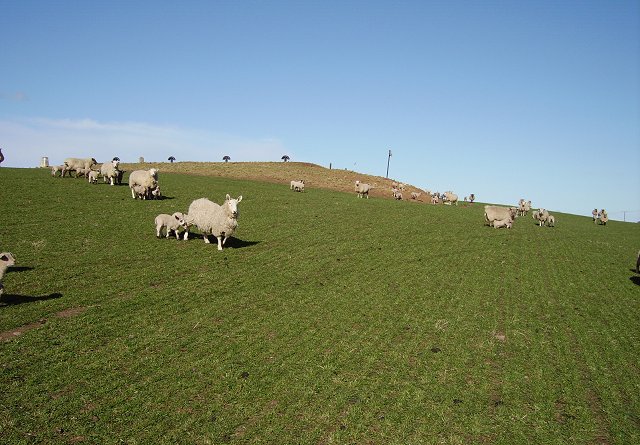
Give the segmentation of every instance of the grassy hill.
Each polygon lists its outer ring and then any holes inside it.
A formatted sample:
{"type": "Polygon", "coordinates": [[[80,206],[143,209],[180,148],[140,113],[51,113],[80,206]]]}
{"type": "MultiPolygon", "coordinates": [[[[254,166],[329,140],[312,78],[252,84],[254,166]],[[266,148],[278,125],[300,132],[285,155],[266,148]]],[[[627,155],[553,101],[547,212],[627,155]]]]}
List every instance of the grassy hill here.
{"type": "Polygon", "coordinates": [[[5,293],[0,299],[0,443],[13,443],[370,444],[628,444],[640,442],[640,368],[639,364],[640,280],[632,270],[640,243],[639,225],[612,221],[606,227],[594,225],[589,218],[557,213],[557,228],[539,228],[530,217],[517,219],[512,230],[484,227],[481,204],[464,207],[417,205],[385,199],[357,199],[351,188],[356,173],[293,163],[163,165],[160,181],[166,200],[133,201],[127,186],[88,185],[84,180],[51,178],[46,170],[0,168],[0,251],[13,251],[19,263],[4,276],[5,293]],[[187,241],[156,239],[153,221],[157,214],[186,210],[193,199],[205,196],[220,203],[226,194],[242,195],[238,232],[222,253],[195,236],[187,241]],[[294,194],[287,186],[292,176],[307,178],[308,191],[294,194]]]}

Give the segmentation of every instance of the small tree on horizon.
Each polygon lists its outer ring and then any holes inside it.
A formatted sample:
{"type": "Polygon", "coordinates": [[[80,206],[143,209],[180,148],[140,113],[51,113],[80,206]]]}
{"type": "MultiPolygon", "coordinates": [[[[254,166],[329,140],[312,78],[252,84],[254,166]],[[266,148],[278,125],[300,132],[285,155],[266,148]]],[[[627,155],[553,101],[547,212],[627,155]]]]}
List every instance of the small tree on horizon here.
{"type": "Polygon", "coordinates": [[[223,160],[225,163],[229,161],[230,160],[231,160],[230,156],[226,155],[223,158],[223,160]]]}
{"type": "Polygon", "coordinates": [[[172,163],[177,159],[173,156],[171,156],[167,159],[172,163]]]}
{"type": "Polygon", "coordinates": [[[289,161],[290,159],[291,158],[287,155],[283,155],[281,159],[285,162],[289,161]]]}
{"type": "Polygon", "coordinates": [[[112,161],[116,161],[120,162],[120,158],[116,156],[116,157],[113,158],[112,161]]]}

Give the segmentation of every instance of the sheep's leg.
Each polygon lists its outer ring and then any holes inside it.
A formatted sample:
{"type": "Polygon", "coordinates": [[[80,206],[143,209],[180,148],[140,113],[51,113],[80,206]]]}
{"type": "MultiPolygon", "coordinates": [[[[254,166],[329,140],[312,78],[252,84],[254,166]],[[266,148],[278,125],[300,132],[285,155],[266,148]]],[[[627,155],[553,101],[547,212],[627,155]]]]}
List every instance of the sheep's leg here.
{"type": "Polygon", "coordinates": [[[136,195],[133,188],[131,188],[132,198],[135,199],[136,199],[136,195]]]}
{"type": "Polygon", "coordinates": [[[209,244],[210,242],[210,241],[207,235],[205,234],[203,235],[205,243],[209,244]]]}
{"type": "MultiPolygon", "coordinates": [[[[217,236],[218,245],[218,249],[219,251],[223,250],[223,247],[222,247],[224,243],[223,238],[222,236],[217,236]]],[[[224,240],[226,241],[226,236],[224,240]]]]}
{"type": "Polygon", "coordinates": [[[161,238],[161,227],[158,227],[156,228],[157,232],[157,238],[161,238]]]}
{"type": "Polygon", "coordinates": [[[188,230],[189,229],[185,230],[183,237],[183,240],[188,240],[188,236],[189,234],[188,230]]]}

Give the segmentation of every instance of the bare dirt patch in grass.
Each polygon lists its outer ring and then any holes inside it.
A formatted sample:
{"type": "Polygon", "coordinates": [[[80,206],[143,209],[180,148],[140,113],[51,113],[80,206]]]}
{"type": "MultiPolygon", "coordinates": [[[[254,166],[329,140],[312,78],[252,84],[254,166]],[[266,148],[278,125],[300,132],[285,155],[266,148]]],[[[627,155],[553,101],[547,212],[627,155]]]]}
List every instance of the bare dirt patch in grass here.
{"type": "MultiPolygon", "coordinates": [[[[2,332],[0,332],[0,341],[9,341],[23,334],[24,333],[42,326],[47,322],[47,318],[43,318],[35,322],[29,323],[13,329],[2,332]]],[[[68,318],[76,316],[86,311],[89,307],[76,307],[63,310],[53,314],[54,317],[61,318],[68,318]]]]}

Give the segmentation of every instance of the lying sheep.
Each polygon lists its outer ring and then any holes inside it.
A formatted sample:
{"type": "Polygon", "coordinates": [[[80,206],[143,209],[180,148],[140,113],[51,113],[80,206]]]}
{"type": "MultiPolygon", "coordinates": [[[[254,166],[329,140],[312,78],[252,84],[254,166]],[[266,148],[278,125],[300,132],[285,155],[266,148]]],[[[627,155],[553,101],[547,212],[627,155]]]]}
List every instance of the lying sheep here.
{"type": "Polygon", "coordinates": [[[290,182],[290,189],[296,191],[300,192],[304,192],[304,189],[305,185],[304,180],[300,180],[298,181],[294,180],[290,182]]]}
{"type": "Polygon", "coordinates": [[[129,186],[131,190],[133,199],[135,199],[140,196],[140,192],[141,188],[145,189],[145,195],[156,188],[158,185],[157,178],[158,180],[158,169],[152,168],[149,170],[137,170],[130,173],[129,180],[129,186]],[[137,187],[137,191],[133,190],[137,187]]]}
{"type": "Polygon", "coordinates": [[[393,198],[396,200],[402,200],[403,198],[403,196],[399,189],[392,189],[393,198]]]}
{"type": "Polygon", "coordinates": [[[92,170],[87,176],[88,178],[88,182],[92,184],[97,184],[99,173],[96,171],[92,170]]]}
{"type": "Polygon", "coordinates": [[[517,210],[513,207],[504,207],[492,205],[484,205],[484,211],[485,223],[490,226],[494,224],[492,223],[497,220],[500,221],[507,219],[514,220],[516,216],[517,210]]]}
{"type": "Polygon", "coordinates": [[[421,195],[423,193],[419,192],[411,192],[411,199],[418,200],[418,199],[421,195]]]}
{"type": "Polygon", "coordinates": [[[166,227],[166,238],[170,238],[170,232],[173,231],[175,235],[178,240],[180,239],[179,230],[177,230],[181,227],[186,231],[188,228],[187,224],[185,220],[185,215],[180,212],[176,212],[171,215],[165,214],[160,214],[156,216],[155,221],[157,236],[159,238],[161,237],[162,229],[166,227]]]}
{"type": "Polygon", "coordinates": [[[108,180],[112,186],[116,184],[119,173],[118,167],[120,162],[114,159],[113,161],[102,164],[100,168],[100,173],[103,177],[105,184],[108,180]]]}
{"type": "MultiPolygon", "coordinates": [[[[203,234],[205,243],[210,243],[208,235],[213,235],[217,238],[218,244],[218,250],[222,250],[226,241],[235,231],[237,227],[237,219],[239,215],[238,209],[238,205],[242,200],[242,195],[236,199],[232,199],[228,193],[222,206],[221,206],[205,198],[201,198],[193,201],[189,207],[188,214],[185,218],[188,226],[196,226],[203,234]]],[[[188,228],[184,235],[185,241],[188,237],[188,228]]]]}
{"type": "Polygon", "coordinates": [[[372,187],[370,185],[366,183],[361,183],[358,179],[355,183],[355,190],[359,198],[363,198],[365,195],[368,200],[370,188],[372,187]]]}
{"type": "Polygon", "coordinates": [[[510,217],[506,219],[498,220],[494,220],[493,223],[493,227],[497,229],[498,228],[505,227],[509,229],[513,228],[512,227],[513,221],[510,217]]]}
{"type": "Polygon", "coordinates": [[[7,252],[2,252],[0,255],[0,295],[2,295],[4,287],[3,288],[2,279],[6,270],[15,264],[15,259],[11,253],[7,252]]]}

